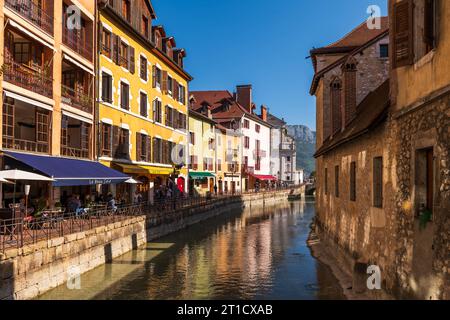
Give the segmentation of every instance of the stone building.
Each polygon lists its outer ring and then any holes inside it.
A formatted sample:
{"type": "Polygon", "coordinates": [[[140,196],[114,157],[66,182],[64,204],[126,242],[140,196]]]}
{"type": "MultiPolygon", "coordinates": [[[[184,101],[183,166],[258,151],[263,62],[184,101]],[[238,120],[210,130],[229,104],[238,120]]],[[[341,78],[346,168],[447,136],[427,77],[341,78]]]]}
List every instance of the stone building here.
{"type": "MultiPolygon", "coordinates": [[[[368,30],[364,24],[333,45],[311,51],[316,72],[311,91],[317,98],[318,149],[316,154],[318,171],[317,192],[317,232],[346,272],[354,274],[355,279],[367,279],[366,266],[373,265],[380,267],[383,290],[399,298],[449,299],[449,236],[450,180],[449,175],[450,125],[450,63],[448,59],[450,51],[450,20],[443,18],[450,15],[450,2],[435,0],[390,0],[389,5],[389,23],[392,27],[388,37],[387,29],[388,21],[382,20],[386,30],[368,30]],[[360,54],[338,55],[356,39],[362,40],[364,33],[370,45],[360,54]],[[345,72],[352,69],[356,67],[356,88],[347,91],[348,85],[355,81],[353,75],[346,77],[345,72]],[[376,44],[377,31],[383,42],[376,44]],[[375,54],[377,46],[383,58],[375,54]],[[364,277],[355,277],[358,272],[364,273],[364,277]],[[340,71],[335,68],[346,61],[340,71]],[[352,108],[356,94],[356,111],[352,108]],[[382,60],[385,67],[378,68],[382,60]],[[387,43],[391,44],[392,50],[388,50],[387,43]]],[[[376,296],[379,291],[371,291],[376,296]]]]}
{"type": "Polygon", "coordinates": [[[385,230],[394,230],[395,222],[390,219],[391,205],[387,198],[389,188],[393,183],[392,171],[386,170],[390,165],[390,128],[388,119],[389,109],[389,40],[388,17],[383,17],[381,29],[370,30],[364,22],[340,40],[329,46],[312,50],[311,55],[315,71],[311,92],[317,98],[317,151],[315,155],[318,176],[316,196],[317,232],[323,242],[345,272],[352,274],[356,266],[379,265],[383,275],[391,258],[388,248],[391,244],[385,230]]]}
{"type": "Polygon", "coordinates": [[[399,293],[424,299],[450,299],[449,273],[450,269],[450,143],[450,50],[450,2],[442,0],[410,0],[396,1],[390,0],[389,4],[391,25],[396,26],[390,37],[393,44],[391,82],[391,109],[393,143],[393,161],[395,168],[392,173],[396,178],[394,200],[395,210],[393,214],[396,220],[395,231],[396,238],[391,249],[395,253],[391,268],[388,272],[395,275],[399,293]]]}

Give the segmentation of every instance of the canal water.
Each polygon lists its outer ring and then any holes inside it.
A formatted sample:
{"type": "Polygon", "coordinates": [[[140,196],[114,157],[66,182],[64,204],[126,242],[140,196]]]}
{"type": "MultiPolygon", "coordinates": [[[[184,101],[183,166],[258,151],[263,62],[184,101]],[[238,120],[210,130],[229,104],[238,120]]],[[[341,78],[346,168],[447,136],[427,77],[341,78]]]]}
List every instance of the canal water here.
{"type": "Polygon", "coordinates": [[[345,299],[340,286],[328,267],[322,264],[312,257],[306,243],[314,213],[314,201],[303,200],[295,202],[281,202],[274,206],[249,208],[211,219],[174,234],[150,243],[111,262],[95,269],[81,276],[80,287],[63,285],[43,295],[39,299],[140,299],[289,299],[303,299],[307,300],[322,299],[345,299]]]}

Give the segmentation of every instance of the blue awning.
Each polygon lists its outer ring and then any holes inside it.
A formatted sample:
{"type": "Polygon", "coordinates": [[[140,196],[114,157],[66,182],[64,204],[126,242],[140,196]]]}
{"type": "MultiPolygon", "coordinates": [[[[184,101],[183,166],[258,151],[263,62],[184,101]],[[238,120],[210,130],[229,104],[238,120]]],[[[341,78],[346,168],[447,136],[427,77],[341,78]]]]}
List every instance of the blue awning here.
{"type": "Polygon", "coordinates": [[[103,184],[117,184],[127,181],[130,177],[120,172],[107,167],[98,162],[83,160],[28,154],[6,151],[4,151],[4,154],[35,169],[56,180],[52,185],[57,187],[68,186],[77,186],[103,184]]]}

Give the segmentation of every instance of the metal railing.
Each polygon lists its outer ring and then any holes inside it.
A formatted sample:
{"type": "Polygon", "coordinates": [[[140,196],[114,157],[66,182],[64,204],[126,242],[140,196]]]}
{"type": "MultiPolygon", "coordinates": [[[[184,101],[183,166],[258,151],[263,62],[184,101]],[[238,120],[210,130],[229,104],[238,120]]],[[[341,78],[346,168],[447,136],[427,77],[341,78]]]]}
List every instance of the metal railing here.
{"type": "Polygon", "coordinates": [[[67,146],[62,145],[61,148],[61,155],[64,156],[75,158],[82,158],[89,159],[90,157],[90,151],[87,149],[72,148],[67,146]]]}
{"type": "Polygon", "coordinates": [[[25,151],[40,153],[48,153],[49,151],[49,147],[50,143],[48,142],[38,142],[26,140],[18,139],[11,137],[7,136],[3,136],[3,148],[7,149],[25,151]]]}
{"type": "Polygon", "coordinates": [[[4,80],[18,86],[31,91],[42,95],[51,98],[53,97],[53,79],[49,77],[45,76],[43,72],[36,71],[21,64],[15,62],[10,58],[6,58],[4,68],[4,80]]]}
{"type": "Polygon", "coordinates": [[[185,209],[205,207],[212,204],[221,205],[231,201],[242,201],[242,196],[259,193],[265,196],[277,191],[289,190],[300,186],[284,186],[275,188],[254,190],[233,193],[213,194],[206,196],[185,196],[169,198],[155,199],[153,204],[145,203],[119,206],[114,210],[105,205],[77,213],[68,213],[45,210],[40,218],[17,218],[0,220],[0,252],[4,252],[9,249],[18,248],[45,240],[49,240],[80,232],[91,230],[95,228],[126,220],[133,217],[146,216],[147,220],[147,228],[177,221],[189,215],[194,215],[195,211],[185,209]]]}
{"type": "Polygon", "coordinates": [[[86,41],[84,42],[83,43],[76,33],[66,28],[63,32],[63,43],[79,54],[86,59],[91,62],[93,61],[93,53],[92,44],[86,41]]]}
{"type": "Polygon", "coordinates": [[[92,114],[93,108],[93,100],[92,96],[88,94],[74,89],[64,85],[62,85],[62,97],[63,102],[75,108],[88,113],[92,114]]]}
{"type": "Polygon", "coordinates": [[[5,0],[5,6],[17,12],[21,16],[31,22],[31,23],[45,31],[51,35],[53,35],[54,29],[54,21],[53,16],[49,15],[43,8],[35,3],[31,0],[5,0]]]}

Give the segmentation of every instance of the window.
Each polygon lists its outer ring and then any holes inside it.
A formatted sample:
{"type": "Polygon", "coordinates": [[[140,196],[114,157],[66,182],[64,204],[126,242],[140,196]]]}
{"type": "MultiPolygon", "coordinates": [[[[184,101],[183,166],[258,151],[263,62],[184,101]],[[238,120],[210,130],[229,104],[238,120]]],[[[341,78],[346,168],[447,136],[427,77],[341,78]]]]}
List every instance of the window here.
{"type": "Polygon", "coordinates": [[[178,87],[178,101],[182,103],[183,104],[185,104],[186,100],[186,96],[185,87],[183,85],[179,84],[178,87]]]}
{"type": "Polygon", "coordinates": [[[413,48],[413,31],[414,25],[413,21],[414,7],[413,2],[409,0],[403,0],[394,4],[393,13],[394,11],[393,34],[393,60],[394,68],[396,68],[412,64],[414,59],[413,48]]]}
{"type": "Polygon", "coordinates": [[[245,149],[249,149],[250,147],[250,138],[248,137],[244,137],[244,145],[245,149]]]}
{"type": "Polygon", "coordinates": [[[244,120],[244,127],[245,129],[249,129],[250,128],[250,124],[249,120],[244,120]]]}
{"type": "Polygon", "coordinates": [[[258,140],[256,140],[256,159],[255,170],[261,170],[261,156],[260,141],[258,140]]]}
{"type": "Polygon", "coordinates": [[[119,65],[123,67],[128,69],[129,68],[128,63],[128,51],[129,49],[127,44],[123,42],[120,43],[119,54],[119,65]]]}
{"type": "Polygon", "coordinates": [[[389,58],[389,45],[387,44],[381,44],[380,47],[380,58],[389,58]]]}
{"type": "Polygon", "coordinates": [[[149,80],[148,79],[148,63],[146,58],[142,56],[140,58],[140,78],[145,81],[149,80]]]}
{"type": "Polygon", "coordinates": [[[165,108],[165,125],[168,127],[172,127],[174,126],[173,121],[173,109],[171,107],[167,106],[165,108]]]}
{"type": "Polygon", "coordinates": [[[324,183],[325,195],[328,195],[328,170],[329,169],[325,168],[324,177],[324,181],[325,179],[324,183]]]}
{"type": "Polygon", "coordinates": [[[425,50],[425,54],[436,48],[437,30],[437,0],[425,0],[424,21],[424,42],[426,47],[425,50]]]}
{"type": "Polygon", "coordinates": [[[336,78],[331,84],[331,93],[332,125],[332,130],[331,134],[334,134],[340,131],[342,126],[341,113],[341,92],[342,84],[340,80],[341,79],[336,78]]]}
{"type": "Polygon", "coordinates": [[[127,129],[114,126],[113,129],[113,154],[114,158],[119,159],[125,159],[129,160],[130,156],[129,147],[129,137],[130,133],[127,129]]]}
{"type": "Polygon", "coordinates": [[[211,138],[210,138],[208,142],[208,146],[209,150],[214,150],[215,148],[215,140],[211,138]]]}
{"type": "Polygon", "coordinates": [[[146,16],[142,16],[142,32],[147,39],[149,38],[149,20],[146,16]]]}
{"type": "Polygon", "coordinates": [[[101,146],[102,148],[101,152],[101,156],[111,157],[112,155],[111,151],[112,131],[112,126],[108,124],[102,123],[101,126],[102,138],[102,142],[101,146]]]}
{"type": "Polygon", "coordinates": [[[222,160],[220,159],[218,159],[217,165],[217,169],[218,171],[222,171],[222,160]]]}
{"type": "Polygon", "coordinates": [[[256,124],[255,125],[255,131],[258,133],[260,133],[260,129],[261,129],[260,125],[256,124]]]}
{"type": "Polygon", "coordinates": [[[122,15],[129,23],[131,19],[131,12],[130,1],[128,0],[122,0],[122,15]]]}
{"type": "Polygon", "coordinates": [[[147,117],[148,115],[148,109],[147,96],[145,93],[141,92],[140,95],[140,115],[144,117],[147,117]]]}
{"type": "Polygon", "coordinates": [[[356,201],[356,162],[351,162],[350,167],[350,200],[352,201],[356,201]]]}
{"type": "Polygon", "coordinates": [[[154,121],[158,123],[162,123],[162,102],[156,99],[153,103],[153,113],[154,121]]]}
{"type": "Polygon", "coordinates": [[[129,110],[129,97],[129,85],[123,82],[121,82],[120,86],[121,104],[121,108],[127,110],[129,110]]]}
{"type": "Polygon", "coordinates": [[[161,69],[160,69],[155,66],[153,66],[153,87],[161,89],[162,79],[162,73],[161,69]]]}
{"type": "Polygon", "coordinates": [[[289,156],[287,156],[287,162],[291,162],[291,157],[289,156]]]}
{"type": "Polygon", "coordinates": [[[111,41],[112,37],[111,36],[111,32],[105,29],[103,29],[102,36],[102,46],[101,50],[102,54],[108,57],[109,58],[111,58],[111,41]]]}
{"type": "Polygon", "coordinates": [[[198,156],[191,155],[190,158],[189,169],[196,170],[198,170],[198,156]]]}
{"type": "Polygon", "coordinates": [[[248,156],[244,156],[244,167],[247,171],[248,167],[248,156]]]}
{"type": "Polygon", "coordinates": [[[146,135],[137,132],[136,137],[136,160],[140,162],[149,162],[150,160],[149,155],[150,157],[150,139],[151,138],[146,135]]]}
{"type": "Polygon", "coordinates": [[[195,134],[194,132],[190,132],[190,143],[193,145],[195,145],[195,134]]]}
{"type": "Polygon", "coordinates": [[[102,100],[105,102],[111,103],[113,102],[112,95],[112,76],[108,74],[103,72],[102,75],[102,100]]]}
{"type": "Polygon", "coordinates": [[[383,206],[383,158],[381,157],[377,157],[373,159],[373,206],[378,208],[382,208],[383,206]]]}
{"type": "Polygon", "coordinates": [[[172,96],[173,98],[173,79],[169,76],[168,75],[167,82],[167,89],[169,96],[172,96]]]}
{"type": "Polygon", "coordinates": [[[339,166],[335,166],[335,197],[339,198],[339,166]]]}

